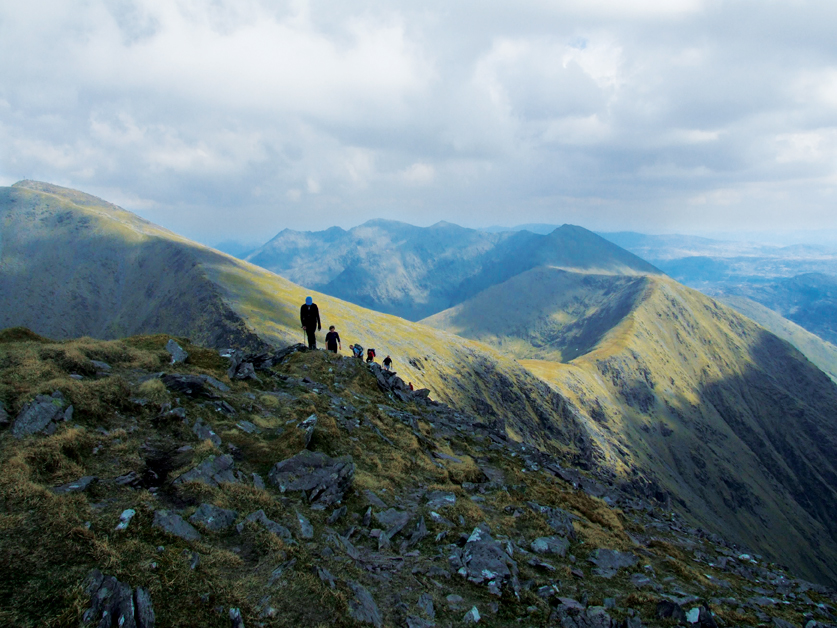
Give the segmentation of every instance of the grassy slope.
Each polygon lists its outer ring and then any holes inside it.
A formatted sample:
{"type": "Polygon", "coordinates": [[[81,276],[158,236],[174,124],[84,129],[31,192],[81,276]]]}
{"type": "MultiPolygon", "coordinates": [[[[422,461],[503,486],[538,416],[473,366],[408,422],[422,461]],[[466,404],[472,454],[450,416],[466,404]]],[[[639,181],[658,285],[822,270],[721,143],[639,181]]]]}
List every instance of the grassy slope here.
{"type": "Polygon", "coordinates": [[[746,297],[730,295],[722,297],[719,300],[761,325],[771,332],[793,344],[799,350],[813,363],[837,382],[837,347],[810,332],[793,322],[783,317],[778,313],[746,297]]]}
{"type": "Polygon", "coordinates": [[[707,298],[668,279],[653,279],[642,303],[591,352],[566,365],[543,361],[524,361],[525,366],[569,396],[598,424],[602,439],[612,442],[636,467],[652,469],[664,487],[677,497],[680,508],[706,527],[716,529],[794,565],[811,576],[835,578],[834,561],[837,556],[835,517],[837,441],[832,418],[837,402],[837,387],[799,352],[749,320],[707,298]]]}
{"type": "Polygon", "coordinates": [[[820,577],[836,577],[831,561],[837,554],[835,516],[837,440],[832,419],[837,402],[837,387],[792,347],[731,310],[667,278],[649,276],[640,278],[589,276],[543,268],[512,280],[427,322],[494,344],[521,357],[539,353],[550,360],[521,360],[522,364],[567,396],[586,416],[588,429],[606,457],[654,476],[675,498],[677,507],[707,528],[718,530],[820,577]],[[577,331],[574,325],[596,331],[587,335],[587,352],[567,364],[557,361],[569,345],[566,330],[577,331]],[[546,330],[560,341],[551,347],[543,342],[546,330]],[[543,286],[542,294],[533,293],[533,286],[543,286]]]}
{"type": "MultiPolygon", "coordinates": [[[[299,307],[308,291],[261,268],[187,240],[94,197],[56,186],[27,182],[21,186],[0,189],[0,219],[2,227],[0,326],[26,326],[43,335],[60,338],[84,335],[108,339],[131,334],[166,332],[188,337],[194,341],[213,347],[284,345],[304,340],[298,317],[299,307]]],[[[363,308],[312,292],[319,305],[325,330],[330,323],[338,327],[345,355],[354,341],[377,349],[379,362],[389,353],[400,376],[420,387],[430,387],[433,397],[484,416],[487,421],[510,417],[507,426],[514,437],[564,446],[575,443],[580,430],[560,397],[522,367],[485,346],[418,324],[363,308]]]]}

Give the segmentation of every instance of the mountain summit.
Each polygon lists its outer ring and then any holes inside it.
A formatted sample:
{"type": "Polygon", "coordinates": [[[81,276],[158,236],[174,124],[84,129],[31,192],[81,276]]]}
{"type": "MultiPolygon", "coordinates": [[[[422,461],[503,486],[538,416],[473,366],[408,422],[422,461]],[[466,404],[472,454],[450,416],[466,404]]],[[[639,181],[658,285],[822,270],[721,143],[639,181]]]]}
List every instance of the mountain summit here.
{"type": "Polygon", "coordinates": [[[336,229],[306,233],[284,230],[246,259],[295,282],[362,306],[414,320],[421,319],[458,304],[491,286],[539,266],[546,265],[591,272],[629,274],[658,274],[657,268],[582,227],[563,225],[546,236],[525,231],[489,233],[442,222],[424,228],[389,220],[373,220],[347,231],[336,229]]]}

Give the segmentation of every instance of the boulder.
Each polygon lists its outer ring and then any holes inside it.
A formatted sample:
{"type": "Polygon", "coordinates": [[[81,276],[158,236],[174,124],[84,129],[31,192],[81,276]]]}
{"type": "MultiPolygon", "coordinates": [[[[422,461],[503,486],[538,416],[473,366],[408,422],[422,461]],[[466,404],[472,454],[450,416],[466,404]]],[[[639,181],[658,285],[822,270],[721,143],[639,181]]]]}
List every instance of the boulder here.
{"type": "Polygon", "coordinates": [[[340,503],[352,484],[355,468],[351,455],[332,458],[322,453],[305,450],[299,454],[276,464],[269,474],[269,480],[283,493],[289,491],[301,491],[314,509],[323,509],[340,503]]]}
{"type": "Polygon", "coordinates": [[[507,552],[503,544],[493,539],[486,525],[481,525],[474,529],[461,552],[461,566],[457,571],[471,582],[477,584],[487,584],[490,593],[500,596],[504,586],[510,585],[515,593],[519,594],[518,569],[516,563],[507,552]]]}
{"type": "Polygon", "coordinates": [[[555,535],[547,537],[540,537],[534,540],[531,544],[531,550],[538,554],[544,554],[555,555],[564,557],[569,547],[569,542],[565,537],[555,535]]]}
{"type": "Polygon", "coordinates": [[[374,518],[385,527],[385,533],[390,540],[403,529],[409,522],[412,517],[412,513],[404,511],[399,511],[392,508],[382,512],[375,513],[374,518]]]}
{"type": "Polygon", "coordinates": [[[66,400],[59,391],[55,391],[51,396],[39,395],[33,400],[24,406],[12,426],[12,435],[19,438],[40,432],[49,431],[49,428],[55,429],[53,422],[63,418],[66,404],[66,400]]]}
{"type": "Polygon", "coordinates": [[[432,510],[436,510],[455,505],[456,501],[456,496],[453,492],[435,491],[429,492],[426,497],[427,501],[427,507],[432,510]]]}
{"type": "Polygon", "coordinates": [[[174,364],[180,362],[185,362],[188,357],[188,353],[176,342],[170,338],[165,347],[166,351],[171,355],[171,359],[170,364],[174,364]]]}
{"type": "Polygon", "coordinates": [[[588,558],[588,561],[595,565],[594,574],[607,579],[611,578],[616,574],[619,569],[633,566],[637,563],[638,559],[632,554],[615,550],[601,549],[595,549],[588,558]]]}
{"type": "Polygon", "coordinates": [[[308,417],[298,426],[303,432],[304,446],[307,449],[310,443],[318,421],[316,414],[313,414],[308,417]]]}
{"type": "Polygon", "coordinates": [[[94,569],[88,576],[85,582],[85,592],[90,598],[90,606],[84,613],[82,618],[83,624],[94,624],[101,627],[118,626],[122,628],[154,628],[155,616],[150,596],[146,590],[141,588],[134,589],[111,576],[105,576],[98,570],[94,569]]]}
{"type": "Polygon", "coordinates": [[[189,519],[191,523],[201,525],[207,529],[216,532],[223,530],[233,525],[238,515],[236,511],[224,509],[208,503],[202,503],[195,512],[189,519]]]}
{"type": "Polygon", "coordinates": [[[190,375],[173,373],[162,376],[161,380],[168,390],[177,394],[182,394],[194,398],[203,398],[212,399],[217,396],[210,391],[202,377],[190,375]]]}
{"type": "Polygon", "coordinates": [[[356,582],[350,581],[347,583],[353,594],[353,598],[349,600],[349,614],[352,619],[361,623],[367,623],[379,628],[383,625],[380,613],[376,603],[367,589],[362,585],[356,582]]]}
{"type": "Polygon", "coordinates": [[[56,487],[52,489],[52,492],[59,495],[78,492],[82,492],[86,490],[99,479],[95,476],[85,476],[73,482],[56,487]]]}
{"type": "Polygon", "coordinates": [[[219,456],[211,456],[194,468],[175,479],[174,484],[179,484],[192,481],[201,482],[213,486],[217,486],[223,482],[234,483],[239,482],[233,471],[234,462],[232,456],[226,454],[219,456]]]}
{"type": "Polygon", "coordinates": [[[210,440],[216,447],[220,447],[222,443],[222,439],[216,434],[212,428],[199,418],[196,421],[192,428],[192,430],[201,441],[206,440],[210,440]]]}
{"type": "Polygon", "coordinates": [[[166,510],[160,510],[155,512],[153,524],[153,527],[159,527],[169,534],[173,535],[188,541],[199,541],[202,537],[198,531],[178,514],[170,512],[166,510]]]}
{"type": "Polygon", "coordinates": [[[261,509],[252,513],[246,517],[246,521],[257,523],[287,543],[291,544],[295,544],[292,534],[288,528],[268,518],[264,510],[261,509]]]}

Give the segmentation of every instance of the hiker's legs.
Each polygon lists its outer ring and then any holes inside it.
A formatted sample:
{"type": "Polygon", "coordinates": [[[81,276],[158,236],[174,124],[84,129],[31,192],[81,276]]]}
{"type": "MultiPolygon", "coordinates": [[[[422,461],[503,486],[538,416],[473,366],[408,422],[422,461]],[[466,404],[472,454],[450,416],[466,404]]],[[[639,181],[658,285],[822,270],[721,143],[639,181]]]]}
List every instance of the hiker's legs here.
{"type": "Polygon", "coordinates": [[[312,326],[307,328],[306,329],[308,340],[308,345],[309,349],[316,349],[316,327],[312,326]]]}

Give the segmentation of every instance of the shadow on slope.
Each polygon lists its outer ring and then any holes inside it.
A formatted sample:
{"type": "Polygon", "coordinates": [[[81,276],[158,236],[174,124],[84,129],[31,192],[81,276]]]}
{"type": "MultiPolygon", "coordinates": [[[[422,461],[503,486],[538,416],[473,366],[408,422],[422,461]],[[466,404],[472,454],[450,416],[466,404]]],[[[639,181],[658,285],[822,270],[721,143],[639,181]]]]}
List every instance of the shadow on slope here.
{"type": "Polygon", "coordinates": [[[555,267],[539,267],[522,273],[503,283],[489,288],[466,302],[424,320],[426,324],[490,344],[519,358],[535,358],[567,362],[592,350],[612,328],[618,325],[634,308],[646,289],[649,280],[643,276],[604,275],[569,272],[555,267]]]}

